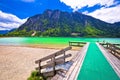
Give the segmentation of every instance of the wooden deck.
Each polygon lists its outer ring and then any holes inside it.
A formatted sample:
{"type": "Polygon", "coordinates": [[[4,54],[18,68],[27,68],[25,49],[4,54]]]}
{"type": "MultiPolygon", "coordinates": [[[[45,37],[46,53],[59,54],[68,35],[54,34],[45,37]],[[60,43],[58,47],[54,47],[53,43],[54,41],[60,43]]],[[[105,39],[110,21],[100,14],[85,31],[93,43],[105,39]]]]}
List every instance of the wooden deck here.
{"type": "Polygon", "coordinates": [[[61,74],[57,74],[50,80],[76,80],[80,69],[82,65],[84,58],[86,54],[86,53],[89,43],[87,43],[77,54],[71,61],[74,62],[72,66],[70,68],[68,72],[58,72],[61,74]]]}
{"type": "MultiPolygon", "coordinates": [[[[55,54],[50,55],[42,59],[36,61],[36,63],[39,63],[39,68],[36,70],[40,70],[38,71],[41,72],[40,69],[42,69],[42,65],[41,67],[40,63],[41,61],[48,60],[48,58],[52,59],[52,62],[55,62],[53,63],[49,63],[51,62],[51,60],[47,61],[47,63],[53,64],[53,71],[52,71],[47,75],[51,74],[56,75],[52,77],[51,80],[77,80],[78,75],[84,60],[86,53],[88,49],[89,43],[88,43],[86,44],[85,44],[83,48],[69,61],[70,63],[71,61],[72,65],[69,69],[70,70],[58,69],[60,70],[55,70],[55,65],[63,63],[65,63],[65,58],[69,57],[70,55],[71,57],[71,54],[67,55],[65,55],[65,52],[66,51],[72,48],[71,47],[71,46],[55,53],[55,54]],[[56,58],[55,57],[55,56],[59,55],[63,54],[64,54],[62,57],[56,58]],[[60,61],[62,58],[62,62],[60,61]]],[[[120,77],[120,60],[109,52],[108,49],[105,48],[101,45],[97,43],[97,45],[103,54],[114,70],[119,77],[120,77]]],[[[73,42],[74,45],[75,43],[78,47],[80,44],[80,43],[73,42]]],[[[43,67],[44,68],[48,67],[48,65],[46,66],[45,64],[45,67],[43,67]]],[[[70,45],[72,45],[71,42],[70,45]]],[[[114,47],[113,45],[112,47],[114,47]]],[[[114,53],[116,53],[115,51],[114,53]]]]}
{"type": "MultiPolygon", "coordinates": [[[[88,42],[83,48],[83,50],[82,48],[76,56],[74,56],[76,57],[71,60],[74,62],[72,66],[70,67],[69,71],[65,72],[66,71],[62,72],[59,72],[59,74],[57,74],[50,80],[77,80],[77,77],[80,70],[83,62],[84,60],[84,58],[86,54],[89,44],[88,42]]],[[[110,53],[109,53],[107,49],[106,49],[102,46],[98,44],[97,44],[99,48],[102,52],[105,57],[112,67],[119,77],[120,77],[120,60],[110,53]]]]}
{"type": "Polygon", "coordinates": [[[120,77],[120,60],[113,55],[106,49],[102,46],[97,43],[97,44],[99,48],[102,52],[103,54],[111,65],[112,67],[119,77],[120,77]]]}

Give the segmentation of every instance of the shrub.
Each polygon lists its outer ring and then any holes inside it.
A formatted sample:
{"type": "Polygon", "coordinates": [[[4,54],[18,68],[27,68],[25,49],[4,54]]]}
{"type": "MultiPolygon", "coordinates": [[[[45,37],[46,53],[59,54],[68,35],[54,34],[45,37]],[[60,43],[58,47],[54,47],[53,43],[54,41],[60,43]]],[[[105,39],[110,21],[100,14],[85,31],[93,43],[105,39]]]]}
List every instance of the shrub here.
{"type": "Polygon", "coordinates": [[[30,76],[27,80],[46,80],[43,76],[43,75],[38,73],[37,71],[33,71],[30,76]]]}

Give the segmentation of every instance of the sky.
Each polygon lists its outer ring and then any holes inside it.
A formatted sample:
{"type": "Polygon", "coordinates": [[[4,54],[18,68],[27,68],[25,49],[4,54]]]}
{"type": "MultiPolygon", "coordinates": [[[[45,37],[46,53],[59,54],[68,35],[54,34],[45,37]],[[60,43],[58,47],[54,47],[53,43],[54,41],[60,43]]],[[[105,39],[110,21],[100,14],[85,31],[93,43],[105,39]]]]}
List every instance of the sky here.
{"type": "Polygon", "coordinates": [[[0,0],[0,30],[10,30],[14,28],[17,28],[25,22],[28,18],[37,14],[41,14],[42,13],[47,9],[51,9],[53,10],[58,9],[62,11],[73,12],[77,11],[86,15],[92,16],[93,17],[99,19],[108,23],[111,23],[120,22],[120,0],[0,0]]]}

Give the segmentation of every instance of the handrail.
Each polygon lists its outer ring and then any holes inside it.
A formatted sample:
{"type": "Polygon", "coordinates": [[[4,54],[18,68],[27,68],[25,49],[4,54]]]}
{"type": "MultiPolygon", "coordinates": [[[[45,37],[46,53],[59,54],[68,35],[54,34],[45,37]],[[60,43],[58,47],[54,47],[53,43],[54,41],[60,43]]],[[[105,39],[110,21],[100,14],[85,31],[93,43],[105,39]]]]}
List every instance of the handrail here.
{"type": "Polygon", "coordinates": [[[53,75],[57,74],[56,73],[55,66],[59,64],[64,64],[65,62],[65,58],[67,58],[71,56],[71,54],[67,54],[66,56],[65,52],[73,48],[70,46],[68,47],[67,47],[59,51],[55,52],[55,53],[48,56],[47,56],[35,61],[35,63],[39,65],[36,69],[37,71],[38,69],[40,74],[41,72],[41,70],[47,68],[48,67],[52,67],[53,68],[53,72],[54,74],[53,75]],[[44,61],[46,61],[46,63],[47,64],[43,65],[40,63],[44,61]],[[60,56],[61,55],[63,56],[60,56]]]}
{"type": "Polygon", "coordinates": [[[109,49],[111,53],[119,59],[120,59],[120,57],[119,57],[120,53],[118,50],[120,50],[120,48],[115,45],[120,45],[120,44],[116,44],[106,43],[100,43],[100,45],[106,45],[106,48],[109,49]],[[117,56],[116,54],[117,54],[118,54],[117,56]]]}
{"type": "Polygon", "coordinates": [[[56,52],[57,53],[52,54],[40,59],[35,61],[35,63],[38,63],[40,61],[44,61],[50,59],[55,55],[56,56],[58,56],[62,54],[66,51],[72,49],[72,47],[68,47],[66,48],[61,50],[56,52]]]}
{"type": "Polygon", "coordinates": [[[86,44],[86,42],[82,42],[74,41],[69,41],[69,46],[81,46],[81,44],[86,44]]]}

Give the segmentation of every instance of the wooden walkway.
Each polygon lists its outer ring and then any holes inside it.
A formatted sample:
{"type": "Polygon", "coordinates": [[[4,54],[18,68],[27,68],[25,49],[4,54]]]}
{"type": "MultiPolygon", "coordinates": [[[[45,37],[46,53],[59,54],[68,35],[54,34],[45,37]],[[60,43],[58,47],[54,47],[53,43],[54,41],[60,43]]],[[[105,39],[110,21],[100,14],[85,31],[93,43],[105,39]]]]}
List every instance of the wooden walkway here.
{"type": "Polygon", "coordinates": [[[91,42],[89,45],[85,58],[81,68],[79,72],[79,74],[77,78],[77,80],[119,80],[119,78],[109,63],[102,53],[99,48],[96,44],[95,42],[91,42]]]}
{"type": "MultiPolygon", "coordinates": [[[[60,74],[56,74],[51,80],[77,80],[78,74],[80,70],[83,63],[84,58],[86,54],[87,49],[89,45],[89,44],[90,43],[86,44],[86,47],[85,45],[81,51],[80,49],[80,51],[76,56],[74,59],[72,59],[74,63],[73,64],[69,70],[68,72],[64,73],[60,72],[60,74]]],[[[107,51],[107,49],[106,49],[102,46],[98,44],[97,45],[105,57],[112,67],[119,77],[120,77],[120,60],[107,51]]]]}
{"type": "Polygon", "coordinates": [[[120,60],[113,55],[106,49],[101,45],[100,46],[97,42],[98,47],[99,47],[103,54],[106,58],[107,60],[110,64],[119,77],[120,79],[120,60]]]}
{"type": "MultiPolygon", "coordinates": [[[[86,43],[82,43],[86,45],[78,52],[74,58],[73,57],[71,61],[68,61],[72,63],[72,65],[69,69],[69,70],[60,69],[59,72],[58,70],[56,74],[55,69],[55,63],[57,66],[56,62],[57,64],[55,57],[54,58],[53,62],[54,61],[53,71],[54,69],[53,73],[54,71],[53,76],[55,73],[55,76],[50,79],[53,80],[77,80],[79,72],[81,69],[81,67],[83,63],[85,57],[88,49],[89,43],[85,44],[86,43]]],[[[119,78],[120,78],[120,60],[113,55],[106,49],[101,45],[97,43],[97,45],[100,50],[105,57],[108,62],[112,67],[114,71],[115,71],[119,78]]],[[[74,42],[69,42],[70,47],[73,46],[79,46],[81,45],[81,41],[80,43],[74,42]]],[[[63,60],[66,60],[64,59],[68,57],[72,55],[65,55],[64,51],[63,53],[61,53],[61,50],[59,56],[60,54],[64,54],[64,56],[63,60]]],[[[68,48],[64,50],[66,51],[72,48],[68,48]]],[[[36,61],[38,62],[39,61],[40,64],[41,60],[40,60],[36,61]]],[[[41,68],[39,63],[39,69],[41,68]]],[[[61,63],[65,63],[65,61],[64,61],[61,63]]],[[[48,58],[48,57],[49,56],[45,57],[48,58]]],[[[58,51],[57,54],[59,53],[58,51]]],[[[112,48],[113,49],[113,45],[112,48]]],[[[113,52],[115,53],[116,53],[116,52],[113,52]]],[[[117,50],[114,50],[115,51],[117,50]]]]}

